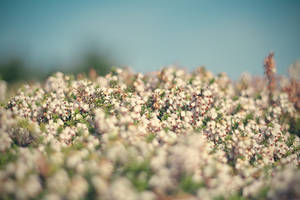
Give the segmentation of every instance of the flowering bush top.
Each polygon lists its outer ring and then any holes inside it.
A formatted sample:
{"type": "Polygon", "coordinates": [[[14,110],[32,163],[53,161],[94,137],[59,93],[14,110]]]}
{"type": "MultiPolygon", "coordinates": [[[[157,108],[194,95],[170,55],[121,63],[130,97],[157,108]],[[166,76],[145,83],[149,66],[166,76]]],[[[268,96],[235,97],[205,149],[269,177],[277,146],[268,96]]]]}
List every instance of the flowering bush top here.
{"type": "Polygon", "coordinates": [[[114,199],[118,200],[159,199],[265,199],[300,198],[299,188],[300,182],[299,160],[300,142],[299,138],[300,122],[299,110],[289,99],[289,95],[280,89],[273,89],[271,96],[265,80],[253,78],[245,75],[235,84],[224,73],[215,76],[201,67],[191,73],[171,67],[146,75],[123,69],[115,69],[104,77],[74,79],[74,76],[57,73],[50,77],[43,83],[22,86],[14,96],[0,108],[0,199],[114,199]]]}

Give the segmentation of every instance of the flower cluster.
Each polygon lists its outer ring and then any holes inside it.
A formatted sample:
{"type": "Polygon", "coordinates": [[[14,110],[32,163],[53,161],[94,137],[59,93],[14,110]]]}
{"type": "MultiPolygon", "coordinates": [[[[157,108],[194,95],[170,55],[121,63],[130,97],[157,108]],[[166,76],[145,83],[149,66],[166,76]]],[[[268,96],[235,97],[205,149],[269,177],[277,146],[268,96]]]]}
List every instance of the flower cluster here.
{"type": "Polygon", "coordinates": [[[48,78],[45,82],[22,86],[0,109],[0,199],[40,199],[55,200],[66,199],[70,200],[91,199],[124,200],[185,199],[268,199],[300,198],[300,194],[297,188],[300,183],[299,167],[300,159],[300,116],[298,108],[289,100],[289,96],[284,90],[273,88],[272,95],[269,95],[268,82],[263,79],[257,79],[245,74],[238,83],[233,83],[224,72],[216,76],[200,67],[191,73],[172,67],[145,75],[131,72],[130,70],[117,68],[104,77],[97,77],[94,73],[92,78],[81,77],[77,79],[73,76],[57,73],[48,78]]]}

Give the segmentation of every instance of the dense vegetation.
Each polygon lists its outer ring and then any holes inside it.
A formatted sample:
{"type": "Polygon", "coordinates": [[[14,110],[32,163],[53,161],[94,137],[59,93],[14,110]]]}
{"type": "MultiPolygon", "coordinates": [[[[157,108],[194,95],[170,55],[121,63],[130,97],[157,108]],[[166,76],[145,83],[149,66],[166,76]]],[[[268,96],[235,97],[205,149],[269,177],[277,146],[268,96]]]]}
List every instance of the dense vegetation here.
{"type": "MultiPolygon", "coordinates": [[[[235,84],[223,73],[216,76],[202,68],[190,73],[177,68],[165,68],[160,71],[145,75],[122,69],[114,69],[107,76],[78,77],[57,73],[49,77],[46,81],[24,85],[18,89],[17,93],[7,100],[3,97],[0,112],[0,199],[117,199],[239,199],[300,199],[300,175],[299,164],[300,142],[300,117],[297,97],[299,88],[296,81],[285,78],[275,79],[271,55],[265,60],[266,78],[244,76],[235,84]]],[[[2,95],[5,95],[5,83],[1,81],[2,95]]]]}

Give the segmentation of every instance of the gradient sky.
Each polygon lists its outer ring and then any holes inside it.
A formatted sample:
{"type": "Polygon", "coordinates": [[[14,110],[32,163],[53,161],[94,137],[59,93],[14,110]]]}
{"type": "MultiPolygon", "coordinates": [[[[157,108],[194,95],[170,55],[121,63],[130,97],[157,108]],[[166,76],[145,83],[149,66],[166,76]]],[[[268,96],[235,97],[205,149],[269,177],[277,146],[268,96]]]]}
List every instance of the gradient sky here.
{"type": "Polygon", "coordinates": [[[220,72],[226,72],[231,78],[236,78],[245,71],[255,74],[263,74],[262,64],[263,60],[270,50],[275,51],[275,58],[277,62],[277,71],[281,74],[287,74],[287,68],[300,57],[300,1],[259,0],[243,1],[239,0],[223,1],[202,1],[198,0],[158,1],[69,1],[64,0],[56,1],[0,1],[0,53],[2,57],[17,53],[25,54],[31,61],[41,67],[56,65],[67,65],[73,62],[83,44],[88,43],[99,45],[104,52],[117,59],[120,66],[129,65],[137,72],[147,72],[159,69],[163,66],[171,64],[177,64],[188,69],[193,69],[201,64],[216,74],[220,72]]]}

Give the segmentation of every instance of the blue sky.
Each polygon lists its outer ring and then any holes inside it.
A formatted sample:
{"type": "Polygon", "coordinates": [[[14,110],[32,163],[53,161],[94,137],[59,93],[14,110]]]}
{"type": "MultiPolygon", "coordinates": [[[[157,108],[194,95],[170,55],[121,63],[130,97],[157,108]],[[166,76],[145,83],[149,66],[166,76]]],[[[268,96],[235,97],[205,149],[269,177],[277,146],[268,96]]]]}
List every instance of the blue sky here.
{"type": "Polygon", "coordinates": [[[199,0],[157,1],[68,1],[64,0],[58,1],[0,1],[0,52],[2,57],[16,53],[24,54],[33,63],[41,67],[47,67],[57,65],[67,65],[73,62],[78,55],[80,48],[86,43],[92,43],[100,47],[104,53],[117,60],[117,64],[122,66],[129,65],[137,72],[147,72],[160,69],[163,65],[176,64],[188,69],[193,69],[201,64],[216,74],[220,72],[226,72],[231,78],[238,78],[241,73],[245,71],[255,74],[263,74],[262,64],[263,60],[270,50],[275,51],[278,73],[286,75],[288,66],[300,57],[300,1],[255,0],[249,1],[223,1],[219,0],[203,1],[199,0]]]}

